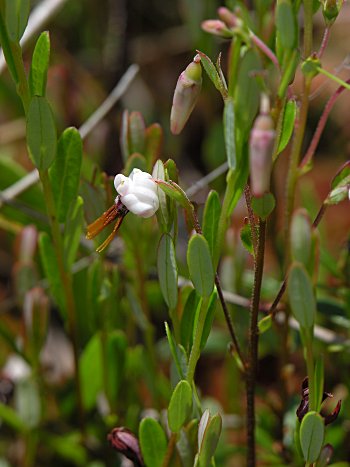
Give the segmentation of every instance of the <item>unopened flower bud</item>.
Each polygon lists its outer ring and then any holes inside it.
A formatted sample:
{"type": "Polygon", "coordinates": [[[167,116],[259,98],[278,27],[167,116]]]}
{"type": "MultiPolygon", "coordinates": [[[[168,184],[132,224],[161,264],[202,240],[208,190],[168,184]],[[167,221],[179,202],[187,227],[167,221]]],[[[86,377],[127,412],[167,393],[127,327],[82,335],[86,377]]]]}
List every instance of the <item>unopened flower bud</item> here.
{"type": "Polygon", "coordinates": [[[119,428],[114,428],[108,436],[108,440],[113,448],[122,454],[133,462],[136,467],[141,467],[145,465],[142,458],[138,440],[136,436],[129,430],[123,427],[117,427],[119,428]]]}
{"type": "Polygon", "coordinates": [[[229,30],[224,22],[220,20],[206,20],[202,22],[201,27],[205,32],[225,38],[231,38],[233,33],[229,30]]]}
{"type": "Polygon", "coordinates": [[[202,71],[200,63],[200,57],[197,53],[193,60],[181,74],[178,79],[174,93],[170,119],[170,128],[172,133],[176,135],[180,133],[184,127],[197,101],[201,89],[202,81],[202,71]]]}
{"type": "Polygon", "coordinates": [[[122,174],[119,174],[115,177],[114,182],[115,190],[119,193],[119,197],[117,197],[126,207],[130,211],[135,214],[144,218],[148,218],[155,214],[159,207],[159,201],[157,193],[157,186],[151,175],[147,172],[143,172],[139,169],[135,168],[130,174],[128,178],[122,174]]]}
{"type": "Polygon", "coordinates": [[[338,0],[324,0],[322,10],[324,19],[327,26],[331,26],[333,24],[337,17],[339,13],[341,4],[340,5],[338,0]]]}
{"type": "Polygon", "coordinates": [[[249,149],[250,165],[250,178],[252,195],[256,197],[263,196],[265,192],[268,192],[270,187],[270,179],[272,163],[272,154],[275,138],[275,133],[273,121],[270,115],[262,108],[260,115],[256,119],[250,135],[249,149]]]}
{"type": "Polygon", "coordinates": [[[228,8],[224,7],[219,7],[217,11],[218,11],[218,15],[221,20],[230,28],[233,28],[242,26],[242,21],[231,11],[228,8]]]}

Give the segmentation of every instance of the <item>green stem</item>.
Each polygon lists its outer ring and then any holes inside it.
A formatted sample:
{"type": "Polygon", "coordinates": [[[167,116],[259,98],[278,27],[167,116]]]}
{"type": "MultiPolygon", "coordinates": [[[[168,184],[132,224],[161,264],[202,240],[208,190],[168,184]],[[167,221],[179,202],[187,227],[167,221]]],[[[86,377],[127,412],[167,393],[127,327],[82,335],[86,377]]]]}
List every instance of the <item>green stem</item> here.
{"type": "MultiPolygon", "coordinates": [[[[5,22],[3,16],[3,8],[0,17],[0,40],[4,55],[12,77],[16,85],[18,95],[20,96],[24,109],[25,113],[27,113],[30,102],[30,95],[29,88],[24,66],[21,47],[18,43],[11,40],[8,35],[5,22]]],[[[1,4],[2,8],[3,4],[1,4]]]]}
{"type": "Polygon", "coordinates": [[[52,191],[49,177],[48,170],[38,172],[43,186],[44,196],[50,224],[53,243],[54,248],[58,264],[59,273],[65,298],[65,302],[68,321],[68,328],[73,346],[73,352],[75,376],[75,382],[80,424],[82,432],[84,434],[84,414],[80,379],[79,372],[79,354],[78,335],[76,321],[76,311],[71,276],[66,270],[64,262],[64,254],[63,241],[58,220],[56,214],[56,210],[52,191]]]}
{"type": "Polygon", "coordinates": [[[335,75],[329,72],[321,67],[317,67],[317,71],[322,74],[326,76],[343,87],[344,88],[348,90],[350,90],[350,84],[347,82],[341,79],[335,75]]]}
{"type": "Polygon", "coordinates": [[[196,330],[188,364],[187,378],[186,378],[190,385],[193,383],[196,366],[200,356],[200,346],[204,327],[209,298],[202,298],[201,306],[199,312],[196,330]]]}
{"type": "Polygon", "coordinates": [[[266,225],[266,221],[259,219],[259,225],[257,251],[254,264],[254,282],[251,305],[250,315],[249,348],[248,363],[246,373],[246,387],[247,409],[247,467],[255,467],[256,463],[255,428],[255,394],[256,378],[258,358],[258,316],[262,281],[263,273],[265,245],[266,225]]]}
{"type": "Polygon", "coordinates": [[[312,52],[313,42],[313,0],[304,0],[304,57],[306,58],[310,56],[312,52]]]}

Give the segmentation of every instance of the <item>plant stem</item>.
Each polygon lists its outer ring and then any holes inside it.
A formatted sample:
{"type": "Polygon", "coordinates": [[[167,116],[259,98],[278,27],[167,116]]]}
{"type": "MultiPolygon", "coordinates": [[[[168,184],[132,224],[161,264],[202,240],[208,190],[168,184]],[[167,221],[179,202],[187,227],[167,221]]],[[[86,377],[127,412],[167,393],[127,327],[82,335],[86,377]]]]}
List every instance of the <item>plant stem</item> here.
{"type": "Polygon", "coordinates": [[[176,444],[177,439],[177,435],[176,433],[172,433],[169,440],[168,446],[164,460],[162,464],[162,467],[168,467],[172,458],[176,444]]]}
{"type": "Polygon", "coordinates": [[[246,203],[248,214],[249,223],[251,228],[251,232],[252,240],[254,254],[256,257],[257,251],[257,247],[258,239],[257,241],[256,223],[253,210],[251,204],[251,194],[249,185],[247,184],[245,188],[244,192],[246,203]]]}
{"type": "Polygon", "coordinates": [[[65,299],[66,310],[68,319],[68,329],[73,345],[74,371],[76,391],[78,408],[80,425],[82,433],[84,434],[84,414],[79,369],[79,349],[77,328],[76,321],[76,311],[71,276],[66,270],[64,262],[64,253],[63,242],[59,224],[56,214],[56,211],[49,177],[48,170],[40,171],[40,178],[42,182],[47,211],[49,218],[54,249],[56,254],[61,282],[65,299]]]}
{"type": "Polygon", "coordinates": [[[262,280],[263,274],[265,245],[266,221],[259,219],[259,224],[257,252],[254,264],[254,284],[252,293],[252,297],[250,315],[249,346],[249,350],[246,383],[247,413],[247,467],[255,467],[256,463],[255,432],[255,393],[256,377],[258,357],[258,317],[262,280]]]}
{"type": "Polygon", "coordinates": [[[350,84],[333,74],[329,72],[321,67],[317,67],[317,71],[322,74],[326,76],[335,82],[347,89],[350,90],[350,84]]]}
{"type": "Polygon", "coordinates": [[[312,52],[313,42],[313,0],[304,0],[304,58],[309,57],[312,52]]]}
{"type": "MultiPolygon", "coordinates": [[[[300,165],[300,168],[302,168],[311,162],[313,156],[315,152],[321,136],[326,124],[329,115],[338,97],[346,88],[342,85],[341,85],[328,100],[325,106],[322,114],[317,125],[317,127],[310,144],[306,152],[305,156],[304,156],[300,165]]],[[[350,85],[350,79],[345,82],[350,85]]]]}
{"type": "Polygon", "coordinates": [[[321,58],[328,44],[329,39],[330,35],[330,26],[327,26],[325,29],[322,40],[319,50],[317,54],[318,58],[321,58]]]}

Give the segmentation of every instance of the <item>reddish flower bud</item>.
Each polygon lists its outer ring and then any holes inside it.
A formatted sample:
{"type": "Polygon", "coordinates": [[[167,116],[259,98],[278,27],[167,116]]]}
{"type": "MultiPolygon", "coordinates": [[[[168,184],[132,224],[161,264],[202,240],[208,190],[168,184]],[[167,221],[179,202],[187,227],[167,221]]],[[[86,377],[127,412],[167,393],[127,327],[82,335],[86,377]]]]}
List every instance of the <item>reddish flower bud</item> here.
{"type": "Polygon", "coordinates": [[[143,467],[144,465],[137,437],[129,430],[123,427],[114,428],[109,434],[107,438],[113,448],[122,454],[133,462],[136,467],[143,467]]]}
{"type": "Polygon", "coordinates": [[[225,7],[221,7],[216,11],[218,11],[218,15],[221,20],[230,28],[240,27],[242,25],[242,21],[231,11],[227,8],[225,7]]]}
{"type": "Polygon", "coordinates": [[[233,33],[229,30],[224,22],[220,20],[216,20],[212,19],[214,20],[206,20],[202,22],[201,26],[204,31],[209,33],[215,35],[225,38],[231,38],[233,33]]]}
{"type": "Polygon", "coordinates": [[[180,133],[184,127],[197,101],[201,89],[202,81],[202,71],[200,63],[200,56],[197,54],[194,59],[180,75],[178,79],[174,93],[170,119],[170,128],[172,133],[176,135],[180,133]]]}
{"type": "Polygon", "coordinates": [[[275,133],[273,121],[267,110],[268,105],[263,99],[261,112],[255,121],[253,128],[250,135],[249,151],[250,159],[250,178],[252,195],[256,197],[262,196],[269,191],[270,185],[270,179],[272,164],[272,154],[275,138],[275,133]]]}

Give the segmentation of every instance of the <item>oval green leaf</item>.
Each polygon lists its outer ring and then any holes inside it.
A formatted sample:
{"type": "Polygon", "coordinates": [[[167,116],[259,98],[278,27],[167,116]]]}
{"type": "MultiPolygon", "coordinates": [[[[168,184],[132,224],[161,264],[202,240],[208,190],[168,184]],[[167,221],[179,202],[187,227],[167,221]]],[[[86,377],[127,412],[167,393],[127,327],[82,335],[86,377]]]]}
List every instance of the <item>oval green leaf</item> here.
{"type": "Polygon", "coordinates": [[[282,128],[276,156],[281,153],[285,148],[289,142],[293,132],[296,115],[297,107],[295,100],[291,100],[286,103],[283,118],[282,128]]]}
{"type": "Polygon", "coordinates": [[[163,296],[167,304],[170,309],[175,309],[178,298],[178,275],[176,257],[173,241],[170,235],[165,234],[161,237],[158,249],[158,256],[157,260],[158,274],[160,286],[163,296]]]}
{"type": "Polygon", "coordinates": [[[167,441],[166,436],[162,428],[158,422],[151,418],[145,418],[140,422],[139,433],[139,440],[142,454],[146,467],[162,467],[167,448],[167,441]]]}
{"type": "Polygon", "coordinates": [[[209,247],[207,242],[203,235],[196,234],[192,236],[189,242],[187,252],[187,260],[190,276],[196,290],[202,297],[209,297],[213,290],[215,276],[209,247]]]}
{"type": "Polygon", "coordinates": [[[48,169],[54,161],[56,155],[57,141],[56,129],[51,109],[47,101],[44,97],[34,96],[31,101],[27,116],[27,144],[30,157],[36,167],[40,171],[48,169]]]}
{"type": "Polygon", "coordinates": [[[46,31],[39,36],[33,54],[29,77],[29,83],[30,91],[32,96],[44,96],[46,90],[47,74],[49,65],[50,53],[50,40],[49,33],[46,31]]]}
{"type": "Polygon", "coordinates": [[[58,141],[57,156],[50,170],[50,178],[56,205],[57,215],[60,222],[64,222],[67,217],[69,207],[72,201],[75,201],[78,193],[83,150],[81,137],[77,129],[73,128],[67,128],[62,134],[58,141]]]}
{"type": "Polygon", "coordinates": [[[186,351],[189,353],[192,347],[193,339],[195,318],[196,314],[201,302],[201,298],[196,292],[195,290],[192,290],[188,297],[184,307],[181,320],[180,329],[181,342],[186,351]]]}
{"type": "Polygon", "coordinates": [[[221,208],[219,196],[215,190],[211,190],[209,194],[205,205],[203,217],[203,234],[206,239],[208,243],[211,255],[213,257],[217,240],[218,227],[219,223],[221,208]]]}
{"type": "Polygon", "coordinates": [[[236,154],[235,131],[235,119],[234,102],[232,98],[227,98],[224,105],[223,120],[224,136],[226,152],[228,167],[231,169],[235,169],[236,165],[236,154]]]}
{"type": "Polygon", "coordinates": [[[6,0],[6,26],[8,34],[10,39],[15,42],[19,42],[22,36],[27,25],[30,9],[30,0],[6,0]]]}
{"type": "Polygon", "coordinates": [[[265,193],[263,196],[259,197],[253,197],[252,200],[252,206],[253,210],[257,216],[264,220],[269,216],[275,207],[275,199],[272,193],[265,193]]]}
{"type": "Polygon", "coordinates": [[[304,460],[307,462],[311,463],[315,462],[318,458],[320,454],[322,447],[324,439],[324,431],[325,433],[324,421],[320,414],[312,411],[307,413],[304,417],[301,423],[300,430],[300,442],[303,454],[304,460]]]}
{"type": "Polygon", "coordinates": [[[293,315],[302,328],[309,330],[314,324],[316,309],[316,303],[311,280],[303,265],[299,263],[293,263],[288,276],[288,291],[289,301],[293,315]]]}
{"type": "Polygon", "coordinates": [[[168,411],[168,421],[171,431],[177,433],[189,418],[191,416],[192,408],[192,390],[190,384],[185,380],[181,380],[177,385],[174,390],[169,404],[168,411]]]}
{"type": "Polygon", "coordinates": [[[209,466],[212,458],[214,454],[220,437],[222,426],[222,420],[220,415],[217,414],[210,418],[207,424],[203,435],[201,444],[199,447],[198,464],[200,467],[204,467],[209,466]]]}

